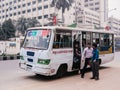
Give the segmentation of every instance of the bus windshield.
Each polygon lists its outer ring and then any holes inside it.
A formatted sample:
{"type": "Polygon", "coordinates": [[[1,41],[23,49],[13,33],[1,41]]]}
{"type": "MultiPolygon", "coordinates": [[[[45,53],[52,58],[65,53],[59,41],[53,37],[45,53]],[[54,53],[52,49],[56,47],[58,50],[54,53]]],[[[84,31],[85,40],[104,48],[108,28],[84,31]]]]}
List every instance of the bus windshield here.
{"type": "Polygon", "coordinates": [[[40,49],[45,50],[43,49],[48,49],[49,41],[50,43],[51,30],[45,29],[41,29],[37,30],[28,30],[26,36],[23,46],[25,48],[33,48],[40,49]]]}

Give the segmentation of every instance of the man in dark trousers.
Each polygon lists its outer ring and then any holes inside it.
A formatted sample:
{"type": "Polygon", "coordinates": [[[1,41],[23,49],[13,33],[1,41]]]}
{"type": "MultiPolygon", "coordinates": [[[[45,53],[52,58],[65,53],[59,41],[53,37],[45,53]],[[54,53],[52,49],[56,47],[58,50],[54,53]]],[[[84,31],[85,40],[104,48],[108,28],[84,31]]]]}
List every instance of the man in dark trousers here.
{"type": "Polygon", "coordinates": [[[80,71],[82,71],[81,74],[81,78],[84,78],[84,75],[88,64],[89,66],[90,62],[90,61],[92,57],[93,48],[91,47],[90,43],[88,43],[86,48],[84,50],[82,54],[82,63],[85,59],[85,63],[83,69],[80,71]]]}
{"type": "Polygon", "coordinates": [[[99,52],[97,48],[97,44],[95,43],[93,43],[92,47],[93,45],[93,55],[91,63],[92,65],[92,71],[93,77],[91,79],[99,80],[99,52]]]}

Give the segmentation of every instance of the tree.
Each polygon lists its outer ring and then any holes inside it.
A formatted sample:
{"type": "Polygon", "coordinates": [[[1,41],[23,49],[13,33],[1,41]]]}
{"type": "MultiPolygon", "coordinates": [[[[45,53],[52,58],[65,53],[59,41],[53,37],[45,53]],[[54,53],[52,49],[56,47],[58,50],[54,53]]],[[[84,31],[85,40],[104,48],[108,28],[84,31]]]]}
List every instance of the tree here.
{"type": "Polygon", "coordinates": [[[27,28],[34,27],[37,25],[41,26],[40,25],[40,23],[38,22],[39,21],[34,18],[31,19],[28,19],[27,22],[27,28]]]}
{"type": "Polygon", "coordinates": [[[9,40],[7,39],[15,37],[15,31],[16,31],[11,19],[8,19],[10,20],[5,20],[7,21],[3,22],[2,29],[0,32],[0,39],[3,40],[9,40]]]}
{"type": "Polygon", "coordinates": [[[26,30],[28,29],[26,28],[35,27],[38,23],[40,26],[40,23],[38,22],[39,21],[33,18],[31,19],[32,18],[27,19],[23,17],[22,17],[17,20],[16,29],[17,30],[20,32],[21,32],[22,35],[24,35],[26,30]]]}
{"type": "Polygon", "coordinates": [[[27,26],[26,23],[27,25],[27,20],[23,17],[22,17],[17,20],[16,29],[17,30],[23,34],[24,35],[26,28],[27,30],[27,26]]]}
{"type": "Polygon", "coordinates": [[[52,0],[51,5],[52,6],[53,6],[59,10],[62,8],[62,20],[64,24],[64,15],[63,15],[65,11],[65,9],[69,10],[69,9],[74,1],[75,0],[52,0]]]}

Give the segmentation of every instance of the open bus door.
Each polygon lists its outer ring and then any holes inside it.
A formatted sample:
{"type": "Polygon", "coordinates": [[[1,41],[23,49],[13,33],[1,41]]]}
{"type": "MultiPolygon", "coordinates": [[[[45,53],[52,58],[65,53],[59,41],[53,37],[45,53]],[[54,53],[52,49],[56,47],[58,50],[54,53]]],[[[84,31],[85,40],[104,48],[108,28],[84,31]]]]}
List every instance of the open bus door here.
{"type": "Polygon", "coordinates": [[[73,35],[73,63],[72,70],[76,70],[80,69],[80,68],[81,64],[80,66],[81,62],[81,33],[79,32],[74,32],[73,35]]]}

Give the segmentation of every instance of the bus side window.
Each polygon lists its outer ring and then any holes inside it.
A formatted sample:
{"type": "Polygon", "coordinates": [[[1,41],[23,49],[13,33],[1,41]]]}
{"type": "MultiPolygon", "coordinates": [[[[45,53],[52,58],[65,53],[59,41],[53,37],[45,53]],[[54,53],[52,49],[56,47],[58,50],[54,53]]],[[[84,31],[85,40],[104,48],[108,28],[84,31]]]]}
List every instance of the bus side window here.
{"type": "MultiPolygon", "coordinates": [[[[107,34],[100,34],[101,39],[100,43],[101,41],[100,46],[100,51],[108,51],[110,47],[110,40],[109,36],[111,35],[107,34]]],[[[111,39],[111,41],[112,41],[112,40],[111,39]]]]}
{"type": "Polygon", "coordinates": [[[54,38],[53,47],[54,48],[72,48],[72,31],[62,30],[64,31],[60,30],[59,30],[55,32],[57,32],[57,33],[54,38]]]}
{"type": "Polygon", "coordinates": [[[53,48],[59,48],[60,36],[59,34],[56,34],[55,38],[54,36],[53,48]]]}
{"type": "Polygon", "coordinates": [[[92,43],[96,43],[99,48],[100,45],[100,34],[98,33],[93,33],[92,36],[92,43]]]}

